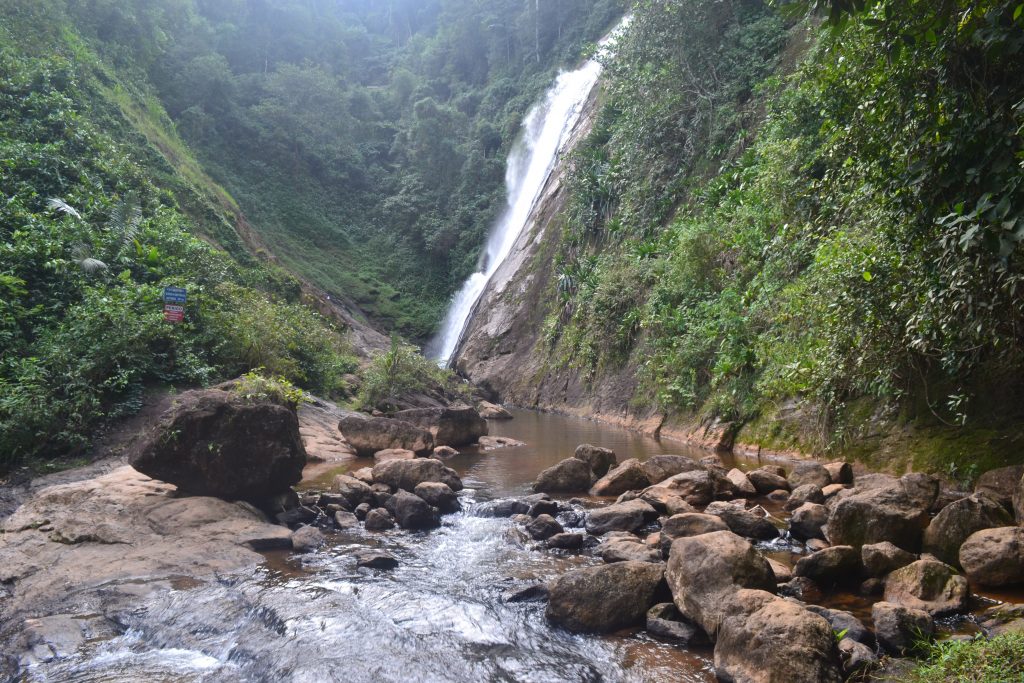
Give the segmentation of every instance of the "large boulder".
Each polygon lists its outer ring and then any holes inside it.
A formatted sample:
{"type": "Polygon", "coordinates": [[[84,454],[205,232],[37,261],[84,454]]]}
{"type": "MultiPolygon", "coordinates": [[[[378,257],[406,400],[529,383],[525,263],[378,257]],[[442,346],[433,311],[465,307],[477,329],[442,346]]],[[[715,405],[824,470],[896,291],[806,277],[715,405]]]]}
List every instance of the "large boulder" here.
{"type": "Polygon", "coordinates": [[[404,410],[395,413],[395,418],[418,426],[430,432],[433,438],[434,445],[456,447],[477,442],[480,437],[488,434],[487,422],[475,409],[467,405],[456,405],[448,407],[420,408],[404,410]]]}
{"type": "Polygon", "coordinates": [[[613,536],[604,541],[596,551],[606,563],[620,562],[629,560],[658,563],[662,561],[661,553],[658,549],[650,547],[640,539],[634,536],[613,536]]]}
{"type": "MultiPolygon", "coordinates": [[[[680,498],[690,505],[699,507],[704,506],[711,502],[715,496],[717,475],[708,470],[694,470],[674,475],[654,486],[648,488],[642,493],[641,498],[649,495],[656,490],[660,490],[664,496],[674,496],[680,498]]],[[[724,476],[719,477],[724,480],[724,476]]]]}
{"type": "Polygon", "coordinates": [[[995,469],[983,473],[978,479],[974,490],[976,494],[985,495],[1008,510],[1012,512],[1014,495],[1020,485],[1024,472],[1024,465],[1014,465],[995,469]]]}
{"type": "Polygon", "coordinates": [[[379,451],[394,449],[409,450],[421,455],[427,455],[432,451],[434,444],[433,437],[429,431],[407,421],[381,417],[366,417],[358,415],[348,415],[339,420],[339,429],[346,440],[356,451],[360,457],[369,457],[379,451]]]}
{"type": "Polygon", "coordinates": [[[794,466],[788,477],[789,484],[794,489],[798,487],[810,484],[822,488],[833,483],[829,472],[824,465],[816,462],[800,462],[794,466]]]}
{"type": "Polygon", "coordinates": [[[929,522],[929,511],[938,493],[937,480],[910,474],[899,479],[865,476],[858,479],[858,487],[841,492],[829,500],[830,515],[826,528],[826,537],[834,545],[850,545],[858,547],[862,545],[888,541],[910,552],[918,552],[922,535],[929,522]]]}
{"type": "Polygon", "coordinates": [[[613,450],[588,444],[580,444],[575,450],[574,457],[588,463],[596,477],[603,477],[609,470],[617,464],[617,456],[613,450]]]}
{"type": "Polygon", "coordinates": [[[642,500],[636,499],[600,508],[596,508],[589,511],[586,523],[586,530],[593,535],[602,535],[611,531],[633,531],[641,527],[646,521],[654,519],[657,515],[655,509],[642,500]]]}
{"type": "Polygon", "coordinates": [[[649,486],[650,482],[639,460],[635,459],[628,459],[609,471],[594,483],[590,490],[590,495],[599,496],[616,496],[631,490],[642,489],[649,486]]]}
{"type": "Polygon", "coordinates": [[[932,554],[944,562],[955,565],[959,565],[958,552],[964,541],[974,533],[983,529],[1012,525],[1013,520],[1008,511],[999,504],[986,496],[975,494],[956,501],[946,506],[932,519],[923,536],[923,550],[932,554]]]}
{"type": "Polygon", "coordinates": [[[738,495],[745,497],[752,497],[757,495],[757,490],[751,482],[745,473],[737,468],[733,468],[727,472],[726,477],[733,485],[738,495]]]}
{"type": "Polygon", "coordinates": [[[758,589],[769,594],[775,591],[775,577],[770,565],[749,542],[729,531],[720,531],[694,536],[680,537],[672,542],[666,576],[676,605],[682,613],[692,619],[710,636],[715,637],[724,619],[739,610],[734,597],[740,589],[758,589]]]}
{"type": "Polygon", "coordinates": [[[306,458],[295,409],[269,400],[251,400],[228,384],[209,389],[190,391],[180,394],[130,456],[130,463],[137,470],[153,478],[173,484],[182,492],[231,500],[245,500],[258,505],[300,481],[306,458]]]}
{"type": "Polygon", "coordinates": [[[722,624],[714,650],[715,673],[720,680],[756,683],[793,683],[799,681],[823,683],[838,683],[843,680],[836,640],[831,627],[825,619],[790,601],[776,598],[751,614],[727,617],[722,624]]]}
{"type": "Polygon", "coordinates": [[[683,472],[707,469],[703,465],[691,458],[680,455],[654,455],[642,463],[642,468],[646,474],[651,484],[657,484],[672,476],[683,472]]]}
{"type": "Polygon", "coordinates": [[[791,487],[787,479],[776,472],[768,468],[761,468],[747,472],[747,477],[759,494],[766,495],[776,490],[782,490],[789,491],[791,487]]]}
{"type": "Polygon", "coordinates": [[[784,506],[785,510],[794,510],[802,505],[806,503],[825,504],[825,497],[821,488],[814,484],[804,484],[794,488],[784,506]]]}
{"type": "Polygon", "coordinates": [[[539,492],[554,493],[558,492],[569,493],[584,492],[588,490],[593,480],[593,475],[590,464],[574,457],[565,459],[541,472],[533,484],[533,490],[539,492]]]}
{"type": "Polygon", "coordinates": [[[445,484],[453,491],[459,491],[464,487],[457,473],[440,462],[431,458],[419,458],[412,460],[391,460],[376,464],[372,472],[375,483],[384,484],[394,489],[401,489],[411,492],[422,482],[439,482],[445,484]]]}
{"type": "Polygon", "coordinates": [[[790,521],[790,530],[792,535],[799,540],[804,541],[811,539],[824,539],[824,532],[823,528],[828,518],[828,511],[824,505],[812,503],[804,503],[793,511],[790,521]]]}
{"type": "Polygon", "coordinates": [[[401,528],[412,530],[431,529],[440,526],[440,515],[438,510],[416,495],[404,490],[400,490],[388,500],[388,510],[393,513],[395,519],[401,528]]]}
{"type": "Polygon", "coordinates": [[[859,550],[850,546],[832,546],[800,558],[795,564],[793,573],[795,577],[805,577],[824,587],[842,584],[849,585],[858,583],[861,572],[861,555],[859,550]]]}
{"type": "Polygon", "coordinates": [[[639,499],[643,500],[655,508],[658,512],[666,514],[670,516],[690,512],[696,512],[697,509],[676,493],[660,486],[654,486],[646,489],[641,492],[639,499]]]}
{"type": "Polygon", "coordinates": [[[558,534],[564,533],[564,529],[560,523],[553,517],[547,514],[541,514],[534,518],[524,526],[526,531],[534,540],[546,540],[558,534]]]}
{"type": "Polygon", "coordinates": [[[477,408],[481,417],[490,420],[511,420],[513,417],[511,413],[501,405],[496,404],[486,401],[480,401],[477,408]]]}
{"type": "Polygon", "coordinates": [[[885,650],[898,654],[906,654],[918,644],[919,640],[930,638],[934,631],[934,620],[927,612],[883,601],[874,604],[872,608],[872,617],[878,642],[885,650]]]}
{"type": "Polygon", "coordinates": [[[713,515],[721,518],[733,533],[748,538],[760,540],[770,540],[778,537],[779,533],[777,528],[768,520],[738,506],[727,502],[717,501],[709,504],[705,510],[705,514],[713,515]]]}
{"type": "Polygon", "coordinates": [[[861,551],[862,562],[866,574],[871,577],[882,577],[915,561],[918,557],[888,542],[881,542],[876,544],[870,544],[862,546],[861,551]]]}
{"type": "Polygon", "coordinates": [[[414,489],[413,493],[424,500],[433,507],[438,508],[441,513],[454,513],[461,509],[457,496],[453,490],[446,484],[439,482],[424,481],[418,484],[414,489]]]}
{"type": "Polygon", "coordinates": [[[891,573],[885,578],[885,601],[924,611],[935,617],[962,611],[966,608],[969,594],[967,580],[957,574],[953,568],[939,561],[924,559],[914,562],[891,573]]]}
{"type": "Polygon", "coordinates": [[[834,462],[823,465],[829,474],[833,485],[849,485],[854,483],[854,479],[852,466],[848,463],[844,462],[834,462]]]}
{"type": "Polygon", "coordinates": [[[985,586],[994,587],[1007,586],[1024,583],[1024,527],[1013,526],[978,531],[970,536],[960,548],[959,559],[964,571],[972,582],[985,586]]]}
{"type": "Polygon", "coordinates": [[[546,617],[551,621],[572,631],[604,633],[643,623],[648,609],[656,602],[665,571],[661,564],[632,561],[625,561],[566,572],[550,584],[546,617]]]}

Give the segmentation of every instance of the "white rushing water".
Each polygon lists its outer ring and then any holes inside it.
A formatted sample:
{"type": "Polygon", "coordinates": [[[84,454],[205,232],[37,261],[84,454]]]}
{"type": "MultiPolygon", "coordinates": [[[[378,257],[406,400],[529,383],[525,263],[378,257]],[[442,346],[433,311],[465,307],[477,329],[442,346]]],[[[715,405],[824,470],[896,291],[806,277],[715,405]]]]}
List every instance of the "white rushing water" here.
{"type": "MultiPolygon", "coordinates": [[[[465,330],[473,309],[491,278],[508,255],[527,224],[535,203],[582,113],[586,101],[602,70],[598,59],[590,59],[575,71],[561,73],[540,102],[533,107],[525,117],[520,136],[509,153],[505,176],[507,195],[506,207],[492,228],[477,271],[470,276],[453,298],[439,331],[426,347],[426,354],[443,366],[448,365],[465,330]]],[[[602,50],[607,49],[627,22],[627,17],[601,44],[602,50]]]]}

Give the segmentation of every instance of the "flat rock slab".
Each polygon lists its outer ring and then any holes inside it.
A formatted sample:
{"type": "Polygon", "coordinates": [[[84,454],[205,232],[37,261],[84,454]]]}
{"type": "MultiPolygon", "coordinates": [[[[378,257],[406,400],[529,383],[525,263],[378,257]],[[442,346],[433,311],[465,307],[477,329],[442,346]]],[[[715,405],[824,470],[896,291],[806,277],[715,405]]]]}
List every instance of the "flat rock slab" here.
{"type": "Polygon", "coordinates": [[[23,610],[37,614],[56,613],[61,602],[77,593],[77,598],[110,583],[141,579],[148,581],[185,576],[200,579],[258,564],[265,559],[254,550],[289,547],[290,530],[267,522],[264,515],[251,506],[208,497],[178,497],[175,486],[151,479],[126,465],[100,477],[42,489],[5,520],[0,538],[0,581],[11,584],[11,598],[3,608],[5,618],[23,610]]]}

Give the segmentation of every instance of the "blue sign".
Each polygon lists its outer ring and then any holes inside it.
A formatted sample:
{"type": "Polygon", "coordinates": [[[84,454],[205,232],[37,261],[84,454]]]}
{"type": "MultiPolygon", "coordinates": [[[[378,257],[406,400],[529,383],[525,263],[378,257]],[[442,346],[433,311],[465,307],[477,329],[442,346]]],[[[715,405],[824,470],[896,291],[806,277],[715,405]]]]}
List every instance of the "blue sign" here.
{"type": "Polygon", "coordinates": [[[163,301],[167,303],[184,304],[186,301],[187,293],[186,289],[178,287],[165,287],[163,291],[163,301]]]}

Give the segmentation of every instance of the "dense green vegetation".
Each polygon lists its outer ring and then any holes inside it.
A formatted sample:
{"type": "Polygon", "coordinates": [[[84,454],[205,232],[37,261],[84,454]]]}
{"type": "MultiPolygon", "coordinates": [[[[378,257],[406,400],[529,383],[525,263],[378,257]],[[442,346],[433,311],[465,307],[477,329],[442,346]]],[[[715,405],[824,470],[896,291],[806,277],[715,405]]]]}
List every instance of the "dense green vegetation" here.
{"type": "Polygon", "coordinates": [[[1010,633],[987,639],[983,638],[967,641],[941,641],[927,646],[927,655],[924,661],[913,670],[907,679],[908,683],[993,683],[1005,681],[1016,681],[1024,679],[1024,633],[1010,633]]]}
{"type": "Polygon", "coordinates": [[[203,200],[179,184],[164,188],[154,183],[165,175],[160,158],[148,149],[107,93],[117,85],[95,57],[71,36],[54,35],[44,24],[8,22],[0,39],[0,221],[0,472],[32,456],[54,456],[77,452],[90,443],[104,420],[136,410],[144,387],[153,383],[192,384],[210,382],[259,366],[322,393],[343,392],[342,375],[356,366],[340,333],[298,302],[299,283],[271,267],[239,263],[195,236],[196,224],[183,213],[172,190],[199,207],[203,200]],[[168,284],[189,289],[185,324],[173,325],[162,320],[161,288],[168,284]],[[45,46],[61,44],[67,52],[34,57],[18,45],[32,43],[45,52],[45,46]]]}
{"type": "Polygon", "coordinates": [[[751,420],[792,397],[808,405],[811,446],[836,445],[867,419],[892,412],[938,424],[978,426],[1012,415],[1021,398],[1024,231],[1024,22],[1019,1],[815,3],[836,10],[826,25],[752,1],[730,2],[644,0],[610,67],[605,104],[593,134],[576,156],[554,304],[545,330],[552,358],[594,374],[631,361],[645,378],[639,401],[741,421],[751,420]]]}
{"type": "Polygon", "coordinates": [[[334,295],[352,300],[384,326],[420,342],[432,333],[452,292],[473,269],[486,231],[503,200],[504,158],[527,108],[549,83],[555,68],[576,62],[585,45],[596,40],[624,9],[621,0],[500,1],[462,0],[280,0],[256,2],[237,0],[44,0],[36,16],[64,19],[137,87],[159,102],[208,172],[232,194],[257,231],[284,265],[334,295]]]}

